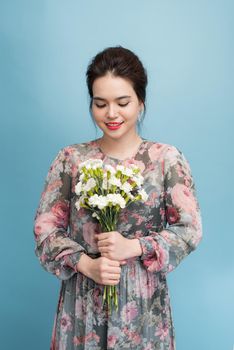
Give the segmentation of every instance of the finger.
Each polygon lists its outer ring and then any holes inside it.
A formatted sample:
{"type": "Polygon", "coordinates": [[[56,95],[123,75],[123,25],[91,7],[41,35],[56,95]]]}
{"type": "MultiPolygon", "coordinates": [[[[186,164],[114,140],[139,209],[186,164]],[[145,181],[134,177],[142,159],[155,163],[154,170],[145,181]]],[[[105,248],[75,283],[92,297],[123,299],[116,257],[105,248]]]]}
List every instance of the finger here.
{"type": "Polygon", "coordinates": [[[102,284],[107,285],[115,285],[120,282],[120,278],[114,279],[113,279],[109,278],[111,279],[107,278],[103,281],[104,283],[102,284]]]}
{"type": "Polygon", "coordinates": [[[108,237],[110,234],[110,232],[105,232],[103,233],[95,234],[95,236],[98,240],[102,240],[106,238],[108,238],[108,237]]]}
{"type": "Polygon", "coordinates": [[[104,246],[105,247],[99,247],[99,252],[102,253],[109,253],[110,251],[110,249],[109,248],[104,246]]]}
{"type": "Polygon", "coordinates": [[[113,268],[113,267],[108,271],[107,271],[109,275],[111,275],[118,276],[119,278],[121,271],[121,267],[117,267],[113,268]]]}
{"type": "Polygon", "coordinates": [[[104,247],[109,245],[109,242],[107,240],[104,240],[100,241],[97,243],[98,247],[104,247]]]}
{"type": "Polygon", "coordinates": [[[125,260],[121,260],[123,261],[120,261],[121,266],[122,265],[127,263],[127,261],[125,260]]]}
{"type": "Polygon", "coordinates": [[[109,266],[120,266],[120,262],[116,260],[113,260],[109,259],[109,266]]]}

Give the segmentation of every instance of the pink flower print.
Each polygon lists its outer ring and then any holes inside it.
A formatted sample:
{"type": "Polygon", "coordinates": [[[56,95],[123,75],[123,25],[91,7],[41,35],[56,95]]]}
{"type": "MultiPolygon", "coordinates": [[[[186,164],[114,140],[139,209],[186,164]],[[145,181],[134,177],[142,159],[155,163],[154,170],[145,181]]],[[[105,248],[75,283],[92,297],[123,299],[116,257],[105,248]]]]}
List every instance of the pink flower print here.
{"type": "Polygon", "coordinates": [[[108,336],[108,349],[109,347],[114,348],[115,346],[121,331],[118,327],[112,327],[110,330],[110,332],[108,336]]]}
{"type": "Polygon", "coordinates": [[[130,301],[132,302],[128,302],[123,308],[121,312],[122,318],[125,323],[129,323],[136,317],[138,313],[137,306],[135,301],[130,301]]]}
{"type": "Polygon", "coordinates": [[[178,163],[176,166],[176,171],[179,177],[183,177],[184,183],[187,187],[190,187],[192,181],[191,176],[190,177],[191,172],[190,168],[187,162],[186,163],[182,165],[178,163]]]}
{"type": "Polygon", "coordinates": [[[169,224],[173,224],[177,222],[178,221],[179,221],[180,216],[177,210],[175,209],[177,208],[172,207],[168,207],[167,206],[166,211],[167,220],[169,224]]]}
{"type": "Polygon", "coordinates": [[[129,212],[126,207],[125,209],[124,207],[124,209],[120,211],[119,217],[119,221],[123,223],[127,223],[126,224],[129,222],[129,212]]]}
{"type": "Polygon", "coordinates": [[[109,335],[108,338],[108,346],[114,348],[117,340],[118,339],[116,335],[109,335]]]}
{"type": "Polygon", "coordinates": [[[141,161],[139,161],[135,159],[128,159],[130,160],[126,160],[123,162],[124,166],[129,167],[127,166],[131,166],[131,164],[133,164],[137,166],[141,171],[142,173],[145,169],[145,166],[143,162],[141,161]]]}
{"type": "Polygon", "coordinates": [[[153,161],[157,160],[161,161],[162,153],[162,149],[163,145],[160,143],[156,143],[154,144],[149,148],[148,152],[150,160],[153,161]]]}
{"type": "Polygon", "coordinates": [[[86,335],[85,340],[87,341],[93,339],[98,343],[100,339],[100,335],[99,337],[95,332],[90,332],[90,333],[86,335]]]}
{"type": "Polygon", "coordinates": [[[140,344],[141,342],[141,338],[138,332],[130,330],[125,326],[123,329],[123,333],[130,339],[134,341],[136,344],[140,344]]]}
{"type": "Polygon", "coordinates": [[[143,265],[147,267],[148,271],[152,272],[161,270],[166,264],[168,260],[168,252],[166,251],[152,238],[151,240],[154,250],[156,256],[154,256],[151,258],[143,260],[143,265]]]}
{"type": "Polygon", "coordinates": [[[162,322],[160,322],[155,333],[156,336],[159,336],[160,340],[162,340],[163,341],[167,336],[169,332],[168,325],[166,324],[163,325],[162,322]]]}
{"type": "Polygon", "coordinates": [[[143,217],[137,213],[132,213],[132,218],[133,216],[136,220],[136,225],[140,225],[144,220],[146,218],[143,217]]]}
{"type": "Polygon", "coordinates": [[[79,346],[77,345],[83,344],[89,341],[90,340],[94,339],[96,342],[97,343],[99,342],[100,338],[96,333],[92,332],[89,333],[85,336],[75,336],[73,339],[73,341],[74,345],[79,346]]]}
{"type": "Polygon", "coordinates": [[[138,332],[132,331],[130,331],[129,334],[129,338],[134,341],[136,345],[140,344],[141,342],[141,338],[138,332]]]}
{"type": "Polygon", "coordinates": [[[163,222],[166,214],[166,212],[164,208],[160,208],[160,213],[161,219],[163,222]]]}
{"type": "Polygon", "coordinates": [[[35,227],[34,231],[37,237],[43,233],[44,234],[52,232],[53,230],[56,226],[55,224],[56,218],[54,214],[50,212],[46,213],[43,213],[37,216],[37,218],[35,222],[35,227]]]}
{"type": "Polygon", "coordinates": [[[84,337],[82,336],[74,336],[73,339],[73,343],[76,347],[77,346],[84,343],[84,337]]]}
{"type": "Polygon", "coordinates": [[[154,348],[153,349],[153,345],[150,341],[150,343],[146,343],[148,344],[145,346],[143,350],[153,350],[154,348]]]}
{"type": "MultiPolygon", "coordinates": [[[[62,184],[62,180],[57,180],[55,181],[51,182],[53,183],[48,184],[46,192],[43,192],[42,195],[42,199],[46,194],[47,196],[49,192],[53,192],[53,191],[58,189],[58,188],[62,186],[63,182],[62,184]]],[[[50,175],[49,173],[48,175],[50,175]]]]}
{"type": "Polygon", "coordinates": [[[64,156],[67,157],[68,157],[73,154],[74,150],[73,147],[67,146],[64,150],[64,156]]]}
{"type": "MultiPolygon", "coordinates": [[[[153,223],[151,222],[147,222],[145,225],[145,229],[147,230],[151,230],[153,226],[153,223]]],[[[143,236],[143,235],[142,234],[142,236],[143,236]]]]}
{"type": "Polygon", "coordinates": [[[98,247],[94,235],[100,232],[99,230],[99,226],[97,223],[89,222],[85,222],[83,226],[83,237],[86,242],[90,245],[92,253],[93,252],[98,252],[98,247]]]}
{"type": "Polygon", "coordinates": [[[183,184],[177,183],[172,189],[171,193],[172,201],[176,206],[180,208],[186,212],[193,213],[196,211],[196,202],[194,197],[191,191],[188,187],[183,184]]]}
{"type": "Polygon", "coordinates": [[[64,312],[62,315],[62,317],[60,321],[61,328],[64,333],[67,333],[68,330],[72,331],[72,324],[70,315],[64,312]]]}
{"type": "MultiPolygon", "coordinates": [[[[178,156],[180,156],[180,154],[178,150],[175,146],[169,145],[168,144],[167,149],[171,152],[167,152],[167,161],[165,161],[169,164],[168,165],[172,167],[172,166],[176,168],[178,164],[178,156]]],[[[183,165],[186,166],[186,165],[187,164],[183,165]]]]}
{"type": "Polygon", "coordinates": [[[51,209],[52,212],[55,216],[57,220],[57,224],[62,226],[65,228],[66,228],[68,224],[69,208],[69,203],[61,202],[63,201],[59,201],[55,203],[51,209]]]}

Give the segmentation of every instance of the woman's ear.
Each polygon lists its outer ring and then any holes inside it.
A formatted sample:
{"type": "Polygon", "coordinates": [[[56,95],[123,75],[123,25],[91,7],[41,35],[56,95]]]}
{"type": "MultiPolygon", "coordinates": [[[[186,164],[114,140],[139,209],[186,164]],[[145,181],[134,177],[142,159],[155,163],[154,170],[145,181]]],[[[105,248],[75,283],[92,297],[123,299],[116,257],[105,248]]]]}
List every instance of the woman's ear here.
{"type": "Polygon", "coordinates": [[[140,109],[139,112],[142,113],[143,113],[144,109],[144,103],[141,101],[139,101],[139,105],[140,109]]]}

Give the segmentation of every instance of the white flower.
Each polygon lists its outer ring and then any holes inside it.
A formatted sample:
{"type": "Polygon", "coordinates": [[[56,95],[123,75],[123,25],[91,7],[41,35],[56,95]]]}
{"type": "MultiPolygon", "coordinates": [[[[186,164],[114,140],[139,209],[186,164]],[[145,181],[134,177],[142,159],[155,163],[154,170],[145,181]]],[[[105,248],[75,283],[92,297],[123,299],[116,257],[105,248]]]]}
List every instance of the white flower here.
{"type": "Polygon", "coordinates": [[[95,194],[89,198],[88,201],[89,205],[92,206],[96,206],[98,202],[99,196],[96,194],[95,194]]]}
{"type": "Polygon", "coordinates": [[[79,211],[80,209],[80,200],[79,200],[75,202],[76,209],[79,211]]]}
{"type": "Polygon", "coordinates": [[[107,190],[108,186],[107,175],[105,172],[103,175],[103,181],[102,186],[104,190],[107,190]]]}
{"type": "Polygon", "coordinates": [[[95,195],[91,196],[88,200],[89,205],[93,207],[97,207],[101,210],[107,206],[108,204],[108,202],[106,196],[101,196],[103,195],[98,196],[96,193],[95,195]]]}
{"type": "Polygon", "coordinates": [[[125,182],[125,183],[121,185],[120,189],[124,191],[128,194],[132,189],[132,186],[127,182],[125,182]]]}
{"type": "Polygon", "coordinates": [[[79,170],[81,170],[84,166],[87,169],[95,169],[100,167],[101,169],[103,166],[103,161],[100,159],[89,159],[79,164],[79,170]]]}
{"type": "Polygon", "coordinates": [[[128,193],[128,197],[132,200],[135,198],[131,193],[128,193]]]}
{"type": "Polygon", "coordinates": [[[108,202],[106,196],[99,196],[99,200],[97,204],[98,208],[101,210],[105,208],[108,204],[108,202]]]}
{"type": "Polygon", "coordinates": [[[81,185],[83,185],[81,181],[80,181],[76,184],[75,188],[75,192],[77,195],[81,195],[80,194],[83,189],[82,188],[83,186],[81,185]]]}
{"type": "Polygon", "coordinates": [[[94,178],[90,178],[90,180],[89,178],[86,184],[85,183],[84,189],[85,191],[89,191],[90,190],[96,186],[96,182],[94,178]]]}
{"type": "Polygon", "coordinates": [[[109,180],[108,180],[110,185],[114,185],[118,187],[121,187],[121,183],[120,179],[116,178],[115,176],[111,176],[109,180]]]}
{"type": "Polygon", "coordinates": [[[83,202],[86,197],[87,196],[84,195],[80,196],[80,198],[76,201],[75,205],[78,211],[81,207],[81,204],[83,204],[83,202]]]}
{"type": "Polygon", "coordinates": [[[136,175],[132,177],[133,181],[135,181],[138,187],[139,187],[143,184],[144,180],[143,176],[139,174],[136,175]]]}
{"type": "Polygon", "coordinates": [[[116,172],[115,168],[112,166],[107,164],[106,166],[105,164],[105,170],[110,172],[111,174],[115,174],[116,172]]]}
{"type": "Polygon", "coordinates": [[[82,172],[79,178],[81,182],[82,181],[83,181],[85,176],[84,172],[83,174],[82,172]]]}
{"type": "Polygon", "coordinates": [[[139,190],[139,194],[141,195],[142,199],[142,201],[146,201],[148,198],[148,196],[144,189],[140,189],[142,190],[139,190]]]}
{"type": "Polygon", "coordinates": [[[134,170],[139,170],[139,167],[135,164],[130,164],[130,167],[134,170]]]}
{"type": "Polygon", "coordinates": [[[108,202],[112,203],[114,205],[118,205],[122,208],[125,208],[126,204],[125,199],[120,195],[122,194],[108,194],[107,197],[108,202]]]}
{"type": "Polygon", "coordinates": [[[97,213],[95,211],[92,215],[92,217],[97,217],[95,218],[99,219],[99,217],[97,213]]]}
{"type": "Polygon", "coordinates": [[[133,175],[133,172],[131,168],[120,165],[117,165],[116,169],[120,171],[121,171],[122,174],[130,177],[133,175]]]}
{"type": "Polygon", "coordinates": [[[124,171],[124,166],[120,165],[117,165],[116,168],[117,172],[118,170],[122,172],[124,171]]]}

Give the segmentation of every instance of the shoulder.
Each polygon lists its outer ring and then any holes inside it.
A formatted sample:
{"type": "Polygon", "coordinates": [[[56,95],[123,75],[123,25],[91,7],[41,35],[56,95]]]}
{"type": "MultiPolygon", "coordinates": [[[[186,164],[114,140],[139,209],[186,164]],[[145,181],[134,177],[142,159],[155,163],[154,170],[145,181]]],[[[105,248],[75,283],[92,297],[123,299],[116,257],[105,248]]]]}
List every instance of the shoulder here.
{"type": "Polygon", "coordinates": [[[66,145],[59,150],[56,156],[56,158],[58,158],[62,161],[70,162],[74,162],[76,163],[80,160],[86,157],[93,149],[92,144],[93,146],[92,141],[85,141],[87,142],[75,143],[67,145],[66,145]]]}
{"type": "Polygon", "coordinates": [[[167,143],[159,141],[147,140],[147,146],[149,157],[152,161],[155,160],[165,160],[168,158],[177,157],[183,154],[180,148],[172,144],[167,143]]]}

